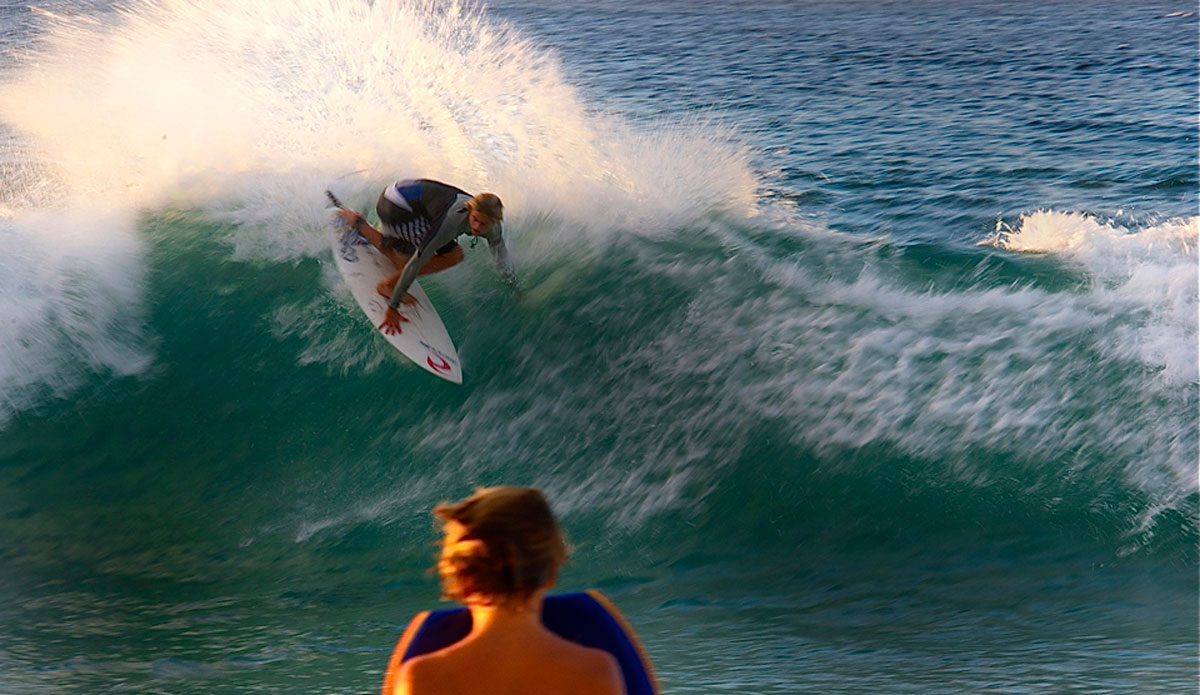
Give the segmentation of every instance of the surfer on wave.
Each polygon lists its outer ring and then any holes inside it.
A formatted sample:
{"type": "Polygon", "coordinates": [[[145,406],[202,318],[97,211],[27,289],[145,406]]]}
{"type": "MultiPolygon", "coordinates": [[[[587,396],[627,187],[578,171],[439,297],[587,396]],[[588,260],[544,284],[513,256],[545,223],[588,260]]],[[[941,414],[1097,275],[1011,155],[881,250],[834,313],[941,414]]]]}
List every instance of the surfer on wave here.
{"type": "Polygon", "coordinates": [[[494,193],[484,193],[473,196],[458,188],[431,179],[399,180],[387,187],[379,197],[376,208],[381,224],[378,230],[368,223],[362,214],[346,208],[339,208],[338,215],[361,234],[396,266],[397,271],[376,285],[378,293],[389,300],[384,320],[378,328],[389,334],[400,333],[402,317],[399,312],[400,304],[414,304],[415,298],[407,292],[418,274],[435,273],[460,263],[465,256],[457,240],[463,233],[487,239],[495,266],[506,282],[515,289],[516,279],[502,236],[503,203],[494,193]]]}
{"type": "MultiPolygon", "coordinates": [[[[438,566],[444,597],[465,603],[471,613],[471,633],[448,647],[390,666],[384,695],[488,694],[589,695],[620,695],[626,692],[619,664],[608,652],[579,645],[556,635],[543,624],[541,616],[546,591],[555,584],[557,571],[566,558],[567,548],[546,499],[537,489],[505,486],[478,490],[474,495],[458,503],[440,505],[433,510],[443,523],[444,536],[438,566]]],[[[407,641],[419,619],[405,632],[407,641]]]]}

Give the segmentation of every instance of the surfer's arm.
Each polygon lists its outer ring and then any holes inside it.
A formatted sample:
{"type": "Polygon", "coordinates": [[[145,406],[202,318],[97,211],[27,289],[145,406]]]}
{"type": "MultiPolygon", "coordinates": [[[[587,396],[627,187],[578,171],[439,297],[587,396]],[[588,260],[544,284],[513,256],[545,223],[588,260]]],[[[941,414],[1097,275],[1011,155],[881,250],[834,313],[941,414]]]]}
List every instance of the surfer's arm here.
{"type": "Polygon", "coordinates": [[[519,288],[515,271],[501,233],[501,223],[497,220],[489,232],[487,238],[494,267],[505,283],[509,285],[515,293],[519,293],[519,288]]]}
{"type": "Polygon", "coordinates": [[[368,223],[365,217],[360,212],[345,208],[339,208],[337,214],[344,221],[347,226],[356,231],[369,241],[375,247],[382,250],[382,235],[375,227],[368,223]]]}
{"type": "Polygon", "coordinates": [[[393,288],[389,304],[390,308],[397,310],[403,302],[405,296],[422,268],[436,252],[437,246],[433,243],[428,243],[417,253],[412,255],[405,265],[393,288]]]}
{"type": "MultiPolygon", "coordinates": [[[[432,237],[426,239],[406,263],[394,286],[389,305],[396,310],[404,300],[410,287],[423,268],[436,254],[438,249],[442,248],[455,241],[465,226],[465,213],[456,219],[451,219],[449,213],[439,221],[435,220],[436,231],[432,237]]],[[[466,212],[464,206],[461,212],[466,212]]]]}

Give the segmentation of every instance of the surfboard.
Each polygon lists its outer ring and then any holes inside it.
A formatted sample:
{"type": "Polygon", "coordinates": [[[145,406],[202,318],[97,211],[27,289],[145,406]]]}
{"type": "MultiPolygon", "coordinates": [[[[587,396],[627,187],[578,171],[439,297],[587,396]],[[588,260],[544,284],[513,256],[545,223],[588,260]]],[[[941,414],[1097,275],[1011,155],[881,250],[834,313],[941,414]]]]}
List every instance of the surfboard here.
{"type": "MultiPolygon", "coordinates": [[[[660,695],[661,691],[652,665],[634,632],[615,605],[596,590],[550,596],[544,600],[542,619],[546,627],[563,638],[584,646],[601,649],[613,655],[620,667],[628,695],[660,695]]],[[[466,637],[472,626],[471,614],[466,607],[423,612],[415,617],[397,643],[386,672],[383,687],[383,695],[394,695],[399,666],[409,659],[447,647],[466,637]]]]}
{"type": "Polygon", "coordinates": [[[392,336],[377,328],[384,318],[388,302],[376,292],[376,284],[395,271],[395,266],[364,237],[339,219],[335,219],[332,246],[335,263],[358,304],[375,330],[403,355],[422,368],[442,378],[457,384],[462,384],[461,363],[451,339],[435,308],[417,282],[412,283],[409,292],[418,300],[414,306],[401,305],[400,314],[409,321],[401,323],[401,332],[392,336]]]}

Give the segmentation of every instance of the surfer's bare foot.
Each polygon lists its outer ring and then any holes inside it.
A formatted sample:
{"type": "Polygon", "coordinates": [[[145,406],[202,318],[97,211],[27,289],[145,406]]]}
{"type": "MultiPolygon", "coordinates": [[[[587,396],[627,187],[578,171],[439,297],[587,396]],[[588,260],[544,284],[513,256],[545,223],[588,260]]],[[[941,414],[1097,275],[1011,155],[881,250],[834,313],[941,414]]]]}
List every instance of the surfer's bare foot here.
{"type": "Polygon", "coordinates": [[[392,258],[393,263],[397,266],[397,270],[379,282],[376,287],[377,293],[385,298],[390,299],[396,283],[402,274],[402,270],[407,260],[406,256],[401,258],[392,258]]]}

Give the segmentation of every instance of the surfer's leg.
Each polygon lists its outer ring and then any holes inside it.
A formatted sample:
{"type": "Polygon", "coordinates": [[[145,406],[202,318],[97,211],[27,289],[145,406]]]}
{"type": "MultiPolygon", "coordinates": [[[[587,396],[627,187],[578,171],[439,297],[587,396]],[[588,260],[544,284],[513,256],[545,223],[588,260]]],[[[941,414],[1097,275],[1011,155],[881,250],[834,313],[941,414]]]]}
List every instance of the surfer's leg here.
{"type": "Polygon", "coordinates": [[[439,250],[419,271],[420,275],[435,273],[458,264],[464,259],[464,253],[462,247],[454,241],[446,246],[453,247],[446,251],[439,250]]]}
{"type": "Polygon", "coordinates": [[[396,269],[394,273],[390,274],[377,284],[376,289],[378,294],[390,300],[393,288],[400,277],[408,261],[411,256],[389,248],[382,250],[383,254],[392,262],[396,269]]]}
{"type": "MultiPolygon", "coordinates": [[[[464,253],[462,247],[456,242],[451,242],[441,249],[425,263],[418,272],[419,276],[435,273],[458,264],[464,259],[464,253]]],[[[398,269],[376,285],[377,293],[386,298],[390,298],[394,287],[408,261],[411,256],[395,249],[393,245],[384,238],[382,252],[398,269]]]]}

